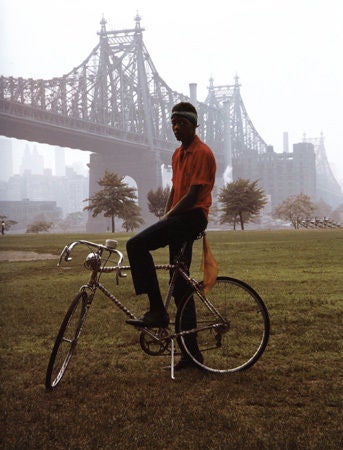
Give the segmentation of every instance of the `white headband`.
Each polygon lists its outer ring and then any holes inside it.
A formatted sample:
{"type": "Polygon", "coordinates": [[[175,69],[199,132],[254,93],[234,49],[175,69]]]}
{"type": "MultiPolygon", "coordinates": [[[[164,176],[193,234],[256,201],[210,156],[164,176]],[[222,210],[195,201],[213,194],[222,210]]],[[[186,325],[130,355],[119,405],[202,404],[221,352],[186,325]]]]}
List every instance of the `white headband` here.
{"type": "Polygon", "coordinates": [[[197,126],[197,114],[193,112],[185,111],[173,111],[171,117],[172,118],[177,115],[177,116],[181,116],[184,117],[190,121],[194,126],[197,126]]]}

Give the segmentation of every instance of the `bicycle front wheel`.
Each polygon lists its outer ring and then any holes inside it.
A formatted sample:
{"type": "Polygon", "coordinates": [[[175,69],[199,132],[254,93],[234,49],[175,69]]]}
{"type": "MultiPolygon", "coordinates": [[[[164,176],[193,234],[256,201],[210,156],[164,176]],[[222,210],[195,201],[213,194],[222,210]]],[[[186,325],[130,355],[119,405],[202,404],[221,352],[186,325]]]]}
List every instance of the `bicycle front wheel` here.
{"type": "Polygon", "coordinates": [[[56,387],[61,380],[66,370],[75,349],[87,312],[88,294],[84,291],[80,291],[73,300],[68,310],[62,323],[53,348],[47,369],[45,387],[50,390],[56,387]]]}
{"type": "Polygon", "coordinates": [[[216,283],[204,300],[194,291],[186,296],[178,309],[176,317],[176,331],[180,333],[179,342],[181,349],[185,352],[201,367],[212,372],[234,372],[246,369],[254,364],[260,357],[264,351],[268,342],[270,326],[268,312],[261,298],[252,288],[242,281],[228,277],[218,277],[216,283]],[[194,306],[196,311],[196,328],[194,324],[194,306]]]}

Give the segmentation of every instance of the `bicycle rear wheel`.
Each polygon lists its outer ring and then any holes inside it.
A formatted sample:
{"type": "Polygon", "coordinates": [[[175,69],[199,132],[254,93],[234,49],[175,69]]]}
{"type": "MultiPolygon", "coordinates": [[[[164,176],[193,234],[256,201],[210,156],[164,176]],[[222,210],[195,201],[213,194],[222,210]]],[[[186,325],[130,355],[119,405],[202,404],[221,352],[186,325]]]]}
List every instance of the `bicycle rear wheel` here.
{"type": "Polygon", "coordinates": [[[194,291],[186,296],[177,311],[176,320],[176,331],[185,333],[178,338],[181,349],[185,352],[201,367],[212,372],[234,372],[246,369],[251,366],[260,358],[266,347],[268,341],[270,325],[267,309],[259,295],[247,284],[237,279],[226,277],[218,277],[216,283],[206,297],[205,301],[194,291]],[[189,323],[189,312],[193,307],[193,301],[195,301],[197,323],[197,327],[190,329],[189,323]]]}
{"type": "Polygon", "coordinates": [[[61,380],[66,370],[75,349],[87,312],[88,294],[84,291],[80,291],[73,300],[63,320],[52,351],[48,365],[45,383],[46,388],[50,390],[56,387],[61,380]]]}

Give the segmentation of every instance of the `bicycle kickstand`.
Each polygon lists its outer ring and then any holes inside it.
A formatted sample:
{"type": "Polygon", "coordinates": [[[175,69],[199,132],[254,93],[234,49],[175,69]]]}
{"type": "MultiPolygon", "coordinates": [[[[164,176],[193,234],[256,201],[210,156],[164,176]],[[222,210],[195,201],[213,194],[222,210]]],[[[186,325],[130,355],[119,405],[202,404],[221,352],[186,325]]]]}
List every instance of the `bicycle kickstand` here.
{"type": "Polygon", "coordinates": [[[172,337],[171,342],[171,379],[175,380],[174,371],[174,340],[172,337]]]}

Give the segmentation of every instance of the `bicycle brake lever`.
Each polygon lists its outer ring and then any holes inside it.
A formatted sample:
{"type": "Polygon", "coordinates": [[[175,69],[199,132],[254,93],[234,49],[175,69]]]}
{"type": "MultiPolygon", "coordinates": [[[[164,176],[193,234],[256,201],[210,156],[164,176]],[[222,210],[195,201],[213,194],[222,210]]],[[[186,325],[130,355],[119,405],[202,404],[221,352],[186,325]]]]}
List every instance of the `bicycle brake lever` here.
{"type": "Polygon", "coordinates": [[[72,260],[72,257],[70,255],[71,252],[68,246],[65,247],[65,252],[66,254],[64,258],[65,261],[68,262],[72,260]]]}
{"type": "Polygon", "coordinates": [[[120,268],[118,267],[117,266],[116,273],[116,284],[118,287],[119,283],[119,278],[123,278],[127,277],[127,274],[123,273],[122,272],[120,268]]]}
{"type": "Polygon", "coordinates": [[[64,261],[68,262],[72,260],[72,257],[70,257],[70,252],[68,246],[65,246],[60,256],[59,261],[57,265],[58,268],[61,264],[64,255],[64,261]]]}

